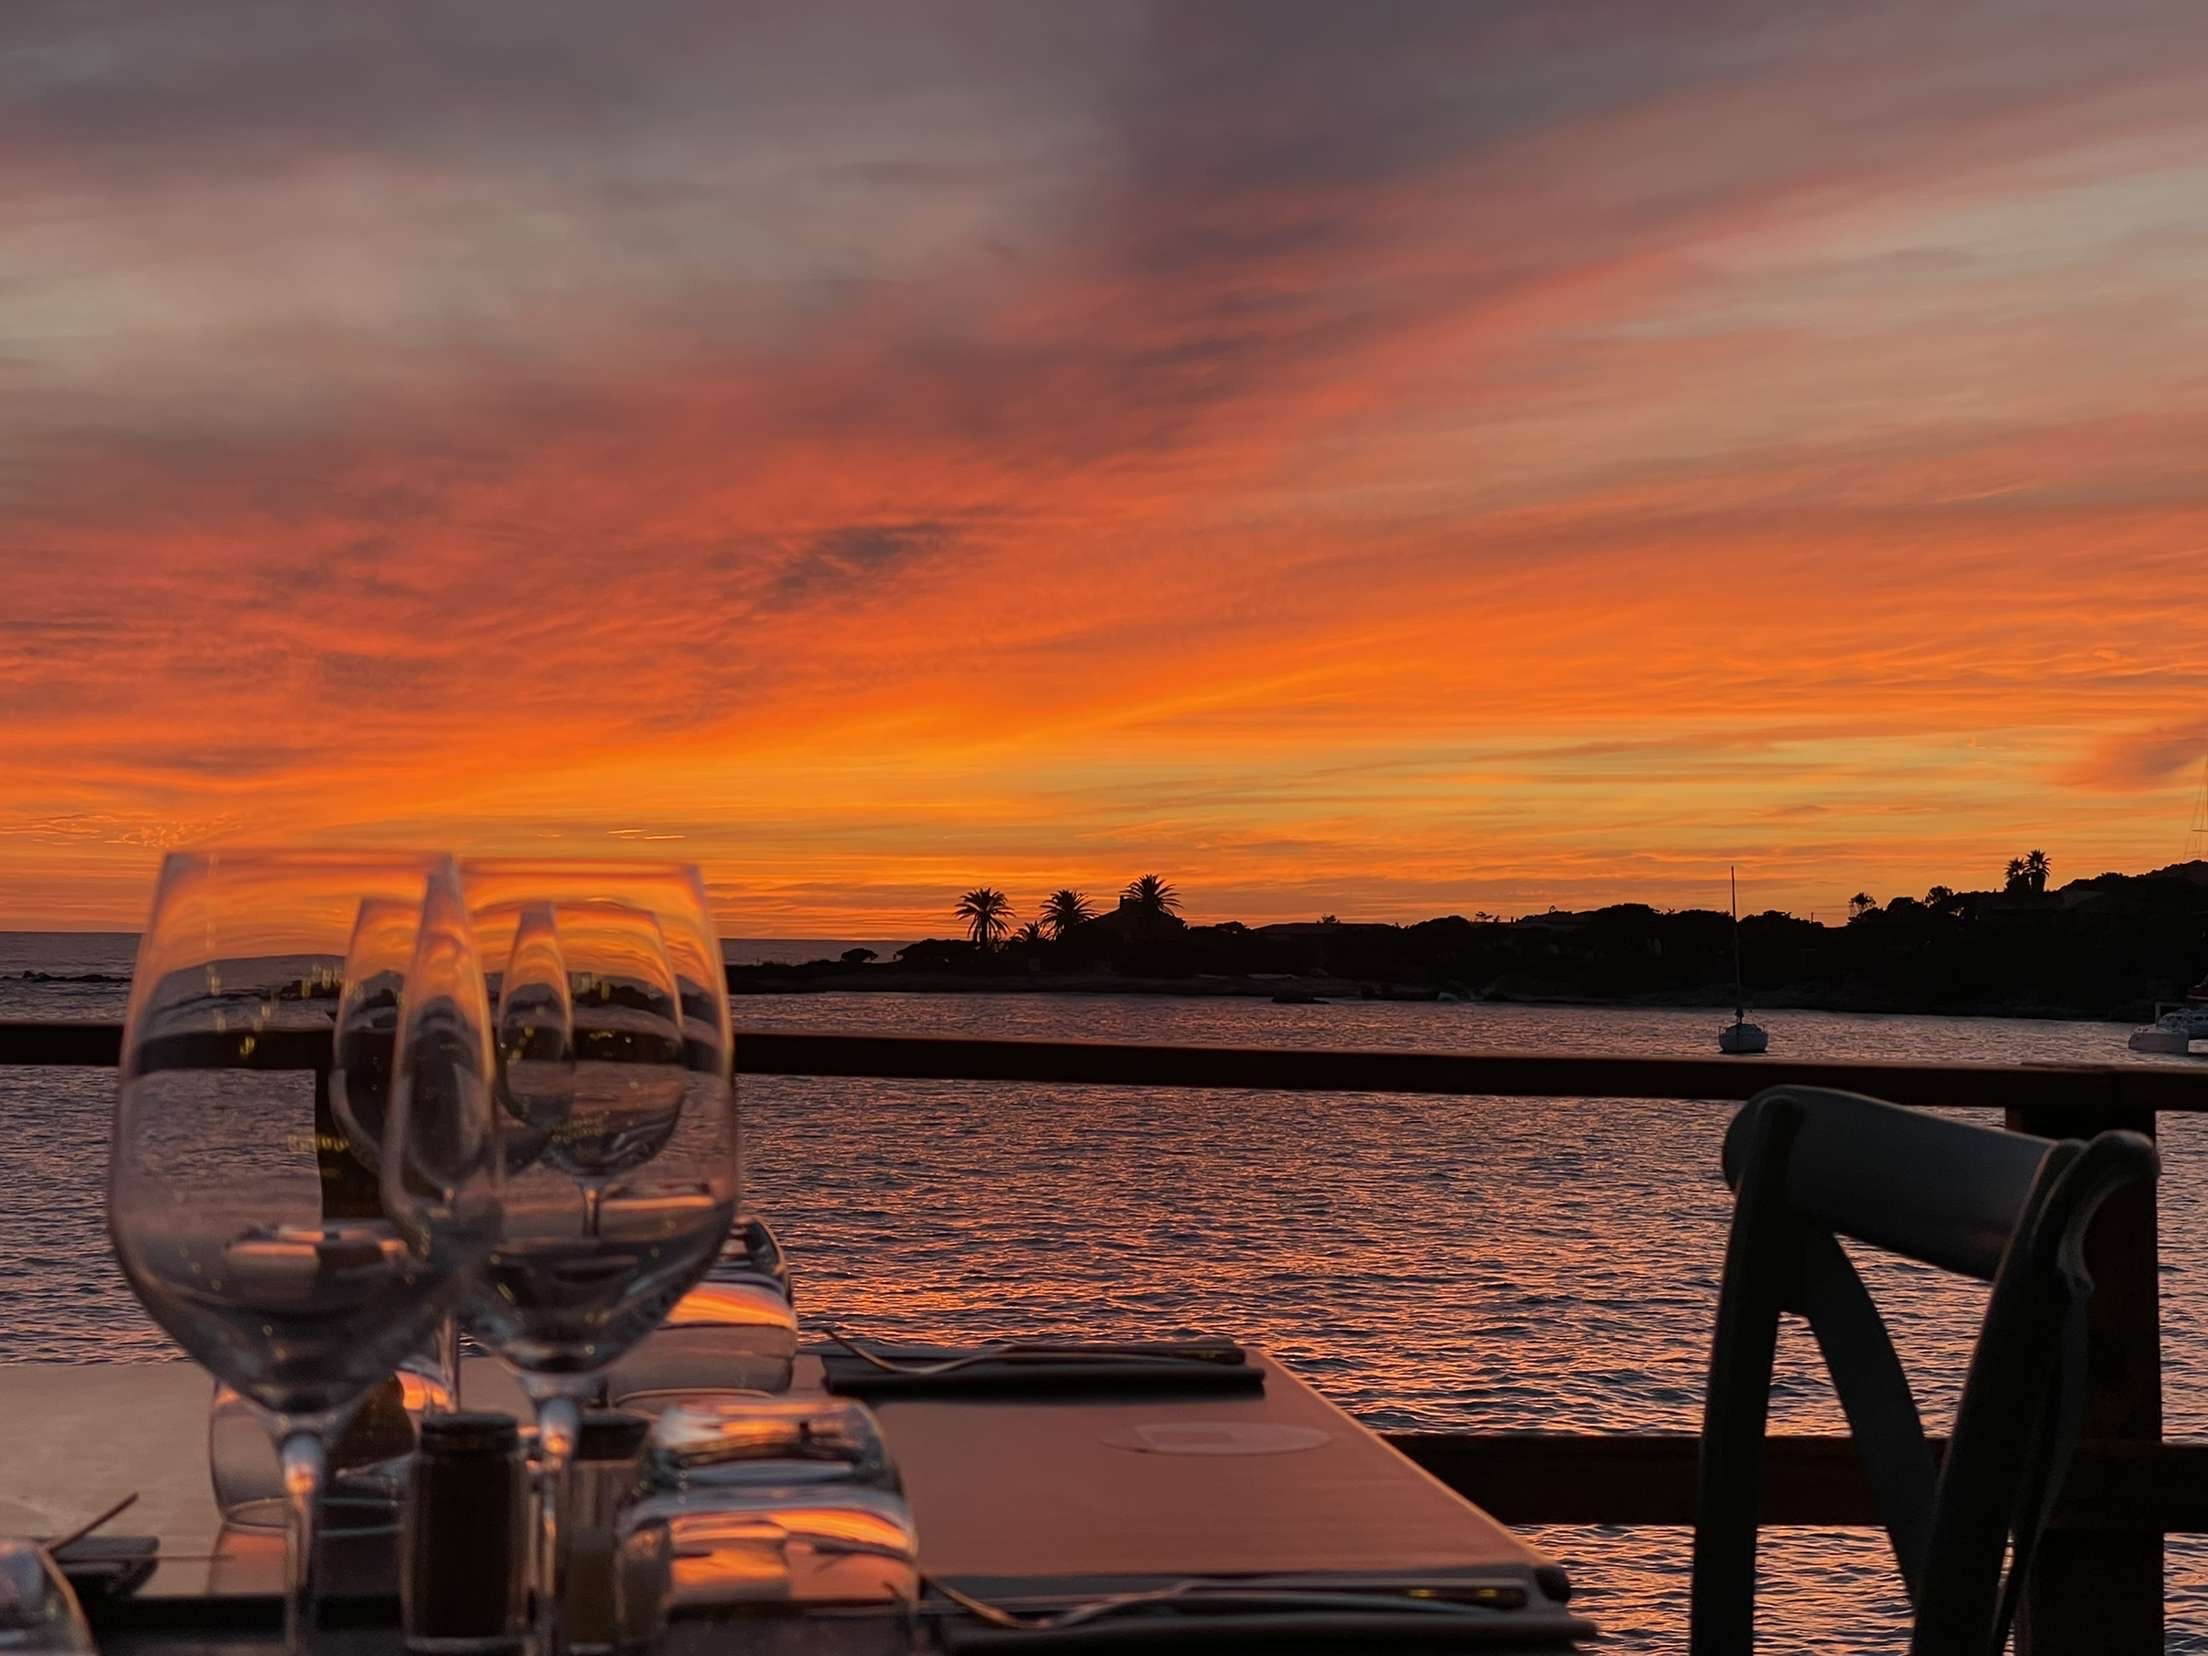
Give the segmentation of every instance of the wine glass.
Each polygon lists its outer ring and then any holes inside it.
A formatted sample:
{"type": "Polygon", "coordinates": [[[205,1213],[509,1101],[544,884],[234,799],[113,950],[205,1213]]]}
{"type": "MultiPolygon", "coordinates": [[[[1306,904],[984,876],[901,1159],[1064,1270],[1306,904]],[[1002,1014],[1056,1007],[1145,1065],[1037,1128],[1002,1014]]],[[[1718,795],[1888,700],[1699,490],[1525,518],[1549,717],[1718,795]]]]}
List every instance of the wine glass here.
{"type": "MultiPolygon", "coordinates": [[[[493,1024],[496,1099],[502,1108],[501,1141],[508,1172],[526,1165],[541,1153],[551,1128],[564,1118],[572,1089],[571,1023],[567,979],[548,907],[509,905],[508,910],[471,919],[479,959],[506,960],[506,969],[485,982],[497,1006],[493,1024]]],[[[421,931],[422,904],[376,897],[362,901],[347,952],[336,1017],[335,1058],[330,1077],[331,1110],[354,1162],[367,1176],[364,1208],[357,1177],[342,1180],[349,1213],[379,1214],[383,1206],[378,1180],[403,990],[421,931]]],[[[440,1321],[435,1337],[436,1388],[427,1390],[427,1413],[458,1412],[461,1397],[460,1328],[456,1310],[440,1321]]]]}
{"type": "Polygon", "coordinates": [[[147,1311],[192,1357],[266,1413],[277,1438],[288,1512],[286,1627],[289,1649],[302,1650],[312,1611],[316,1513],[329,1436],[456,1303],[496,1237],[500,1178],[484,994],[451,860],[411,855],[217,851],[171,854],[164,862],[137,962],[124,1038],[109,1174],[109,1229],[121,1269],[147,1311]],[[343,999],[343,962],[366,899],[413,905],[421,920],[402,990],[382,1139],[382,1211],[370,1212],[334,1170],[358,1167],[336,1123],[319,1121],[311,1076],[282,1065],[300,1040],[335,1042],[329,1003],[343,999]]]}
{"type": "MultiPolygon", "coordinates": [[[[348,1210],[348,1216],[381,1214],[380,1151],[388,1109],[403,993],[421,931],[422,903],[373,896],[361,902],[346,955],[336,1017],[335,1055],[329,1081],[331,1108],[355,1164],[365,1172],[365,1203],[348,1210]]],[[[439,1324],[434,1337],[435,1387],[427,1389],[428,1413],[454,1412],[460,1408],[461,1382],[457,1321],[450,1313],[439,1324]]],[[[353,1203],[362,1203],[359,1179],[345,1179],[353,1203]]],[[[329,1210],[333,1191],[325,1189],[325,1207],[329,1210]]]]}
{"type": "Polygon", "coordinates": [[[574,1062],[570,1108],[536,1161],[508,1178],[501,1235],[469,1306],[470,1328],[514,1368],[537,1411],[548,1520],[547,1575],[540,1597],[548,1645],[558,1647],[557,1608],[564,1596],[564,1488],[581,1406],[607,1367],[643,1339],[712,1265],[730,1228],[738,1198],[738,1165],[725,978],[698,874],[682,865],[484,859],[462,865],[472,913],[492,917],[514,904],[548,909],[570,992],[574,1062]]]}

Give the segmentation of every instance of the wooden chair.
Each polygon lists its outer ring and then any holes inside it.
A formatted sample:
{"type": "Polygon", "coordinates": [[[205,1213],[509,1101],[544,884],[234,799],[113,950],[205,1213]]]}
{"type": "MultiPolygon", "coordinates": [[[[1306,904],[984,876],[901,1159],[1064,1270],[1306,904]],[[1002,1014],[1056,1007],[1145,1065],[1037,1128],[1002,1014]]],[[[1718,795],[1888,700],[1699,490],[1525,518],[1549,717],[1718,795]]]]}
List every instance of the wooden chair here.
{"type": "Polygon", "coordinates": [[[1691,1599],[1690,1656],[1744,1656],[1752,1647],[1758,1511],[1774,1349],[1781,1310],[1806,1316],[1831,1374],[1915,1612],[1912,1656],[1991,1656],[2005,1644],[2020,1588],[2077,1439],[2085,1393],[2085,1308],[2092,1289],[2082,1243],[2092,1216],[2111,1193],[2156,1177],[2155,1147],[2132,1131],[2057,1142],[1945,1118],[1842,1092],[1781,1086],[1761,1093],[1737,1114],[1724,1145],[1724,1175],[1737,1193],[1714,1338],[1703,1428],[1691,1599]],[[1992,1284],[1944,1461],[1936,1466],[1911,1389],[1878,1312],[1837,1240],[1842,1237],[1992,1284]],[[2003,1555],[2014,1537],[2013,1568],[2003,1581],[2003,1555]]]}

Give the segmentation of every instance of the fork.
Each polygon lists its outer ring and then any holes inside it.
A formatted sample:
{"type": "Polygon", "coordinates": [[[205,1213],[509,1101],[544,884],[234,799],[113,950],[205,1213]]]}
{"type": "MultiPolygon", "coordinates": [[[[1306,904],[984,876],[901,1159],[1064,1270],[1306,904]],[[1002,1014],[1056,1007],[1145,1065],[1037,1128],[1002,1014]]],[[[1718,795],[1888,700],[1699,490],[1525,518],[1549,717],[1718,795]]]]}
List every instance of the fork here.
{"type": "Polygon", "coordinates": [[[1112,1615],[1179,1604],[1265,1613],[1324,1612],[1384,1613],[1450,1617],[1489,1614],[1523,1607],[1525,1592],[1514,1583],[1448,1583],[1426,1588],[1340,1585],[1330,1587],[1287,1580],[1184,1579],[1153,1588],[1100,1596],[1062,1609],[1023,1613],[977,1598],[930,1574],[924,1584],[951,1604],[997,1629],[1025,1632],[1053,1632],[1074,1628],[1112,1615]]]}
{"type": "Polygon", "coordinates": [[[1081,1344],[1038,1342],[1000,1342],[942,1359],[887,1358],[832,1327],[821,1328],[826,1341],[884,1373],[920,1378],[946,1375],[991,1362],[1022,1358],[1057,1358],[1070,1361],[1126,1362],[1184,1361],[1228,1365],[1240,1363],[1244,1353],[1231,1342],[1191,1342],[1183,1344],[1081,1344]]]}

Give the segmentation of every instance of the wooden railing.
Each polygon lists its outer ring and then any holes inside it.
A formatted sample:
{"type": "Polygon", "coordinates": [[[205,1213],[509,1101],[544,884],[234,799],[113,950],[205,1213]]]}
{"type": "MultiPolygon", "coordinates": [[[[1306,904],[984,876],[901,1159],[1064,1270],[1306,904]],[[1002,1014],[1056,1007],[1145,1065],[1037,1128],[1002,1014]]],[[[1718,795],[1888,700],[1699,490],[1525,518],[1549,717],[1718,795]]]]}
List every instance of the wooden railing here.
{"type": "MultiPolygon", "coordinates": [[[[2153,1135],[2158,1112],[2208,1112],[2208,1076],[2178,1066],[1859,1063],[1757,1059],[1261,1049],[742,1031],[735,1050],[739,1075],[1527,1097],[1659,1098],[1706,1103],[1740,1101],[1776,1083],[1841,1087],[1907,1104],[1999,1108],[2012,1128],[2060,1138],[2121,1126],[2153,1135]]],[[[2018,1634],[2019,1652],[2148,1656],[2163,1649],[2162,1574],[2165,1533],[2208,1531],[2208,1446],[2162,1442],[2157,1212],[2151,1188],[2109,1202],[2088,1241],[2088,1263],[2095,1278],[2087,1436],[2038,1559],[2018,1634]]],[[[1688,1435],[1397,1433],[1389,1438],[1406,1455],[1503,1520],[1523,1524],[1692,1524],[1698,1439],[1688,1435]]],[[[1844,1438],[1776,1437],[1768,1458],[1765,1521],[1792,1526],[1853,1526],[1877,1523],[1870,1494],[1844,1438]]],[[[0,1023],[0,1065],[114,1066],[121,1032],[111,1024],[0,1023]]],[[[256,1036],[248,1062],[270,1069],[326,1071],[331,1050],[325,1030],[274,1030],[256,1036]]]]}

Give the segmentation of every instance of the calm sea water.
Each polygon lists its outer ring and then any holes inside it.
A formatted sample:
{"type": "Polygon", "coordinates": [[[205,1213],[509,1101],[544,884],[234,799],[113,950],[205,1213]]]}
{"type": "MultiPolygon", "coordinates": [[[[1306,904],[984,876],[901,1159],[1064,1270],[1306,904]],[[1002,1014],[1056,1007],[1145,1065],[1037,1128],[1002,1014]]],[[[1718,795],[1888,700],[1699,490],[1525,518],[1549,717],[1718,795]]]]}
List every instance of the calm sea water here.
{"type": "MultiPolygon", "coordinates": [[[[1015,1333],[1140,1336],[1225,1332],[1265,1346],[1370,1425],[1450,1430],[1695,1430],[1728,1201],[1716,1169],[1724,1106],[1612,1100],[1441,1099],[780,1080],[744,1083],[749,1203],[776,1223],[790,1249],[804,1313],[852,1332],[973,1338],[1015,1333]]],[[[739,1027],[1357,1047],[1704,1053],[1721,1019],[1716,1013],[1370,1003],[1289,1007],[1232,998],[833,995],[740,998],[739,1027]]],[[[172,1357],[107,1260],[100,1203],[112,1073],[0,1069],[0,1142],[10,1174],[0,1244],[12,1284],[0,1360],[161,1360],[172,1357]]],[[[1764,1649],[1901,1650],[1899,1598],[1882,1540],[1871,1532],[1792,1530],[1766,1538],[1764,1649]]],[[[1840,1058],[2128,1061],[2123,1029],[2108,1025],[1769,1013],[1775,1051],[1840,1058]]],[[[2197,1117],[2163,1126],[2165,1387],[2171,1436],[2208,1438],[2207,1132],[2197,1117]]],[[[1630,1648],[1670,1649],[1682,1641],[1686,1534],[1677,1529],[1534,1530],[1532,1537],[1571,1566],[1586,1610],[1630,1648]]],[[[0,1017],[121,1017],[129,939],[0,937],[0,1017]],[[84,981],[30,982],[28,969],[84,981]]],[[[1866,1269],[1935,1422],[1951,1406],[1981,1304],[1970,1286],[1871,1259],[1866,1269]]],[[[1841,1429],[1808,1340],[1787,1337],[1774,1419],[1787,1429],[1841,1429]]],[[[2208,1550],[2171,1543],[2171,1649],[2208,1651],[2208,1550]]],[[[748,958],[811,958],[830,949],[809,942],[748,958]]]]}

